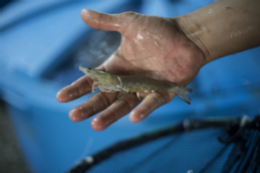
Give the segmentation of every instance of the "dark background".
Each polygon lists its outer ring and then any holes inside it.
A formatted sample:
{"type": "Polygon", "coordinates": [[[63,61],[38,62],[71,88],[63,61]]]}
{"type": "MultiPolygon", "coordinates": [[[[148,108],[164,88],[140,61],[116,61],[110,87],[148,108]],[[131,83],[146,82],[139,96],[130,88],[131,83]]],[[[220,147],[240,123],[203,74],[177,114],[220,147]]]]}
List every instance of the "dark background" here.
{"type": "Polygon", "coordinates": [[[0,154],[1,152],[0,161],[0,172],[3,173],[28,173],[29,171],[25,163],[24,162],[20,148],[17,140],[15,136],[13,128],[11,123],[10,116],[8,116],[8,113],[5,107],[4,102],[0,100],[0,128],[1,126],[0,135],[0,154]]]}

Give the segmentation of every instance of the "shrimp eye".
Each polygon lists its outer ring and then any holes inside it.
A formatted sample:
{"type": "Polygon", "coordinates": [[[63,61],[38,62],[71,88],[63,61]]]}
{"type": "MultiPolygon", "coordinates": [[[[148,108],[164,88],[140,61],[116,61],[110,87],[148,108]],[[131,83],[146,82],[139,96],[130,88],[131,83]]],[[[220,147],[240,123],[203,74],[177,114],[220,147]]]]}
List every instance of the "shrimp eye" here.
{"type": "Polygon", "coordinates": [[[92,70],[92,68],[87,68],[88,70],[92,70]]]}

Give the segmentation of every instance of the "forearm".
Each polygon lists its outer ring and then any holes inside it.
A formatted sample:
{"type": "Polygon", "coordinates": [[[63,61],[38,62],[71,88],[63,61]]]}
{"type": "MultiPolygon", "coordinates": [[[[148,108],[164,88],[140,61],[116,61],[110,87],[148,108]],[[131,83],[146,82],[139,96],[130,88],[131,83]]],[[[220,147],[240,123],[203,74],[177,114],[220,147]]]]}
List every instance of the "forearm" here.
{"type": "Polygon", "coordinates": [[[260,45],[260,0],[220,0],[186,15],[181,16],[177,18],[177,20],[181,28],[185,33],[203,52],[205,56],[207,62],[208,62],[226,55],[242,51],[250,48],[255,47],[260,45]]]}

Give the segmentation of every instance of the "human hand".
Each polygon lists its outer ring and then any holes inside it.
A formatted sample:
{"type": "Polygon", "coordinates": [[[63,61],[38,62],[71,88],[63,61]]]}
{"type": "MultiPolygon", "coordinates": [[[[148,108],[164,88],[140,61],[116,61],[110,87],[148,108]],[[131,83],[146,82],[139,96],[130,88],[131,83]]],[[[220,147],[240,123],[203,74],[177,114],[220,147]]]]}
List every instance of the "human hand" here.
{"type": "MultiPolygon", "coordinates": [[[[148,16],[130,12],[112,15],[99,13],[89,10],[82,10],[81,15],[84,22],[91,27],[102,30],[119,31],[122,35],[121,44],[116,52],[109,57],[99,68],[110,73],[124,75],[143,75],[157,79],[167,81],[178,84],[180,86],[186,86],[193,80],[201,68],[206,62],[203,52],[190,40],[187,37],[179,26],[177,18],[165,18],[152,16],[148,16]]],[[[116,121],[130,112],[130,120],[135,123],[140,121],[147,117],[152,112],[156,109],[172,100],[175,95],[172,93],[156,93],[142,94],[143,100],[139,100],[136,96],[132,95],[124,96],[118,99],[118,93],[108,93],[100,92],[82,104],[70,111],[69,116],[72,121],[81,121],[101,112],[92,120],[91,125],[94,130],[103,130],[116,121]],[[140,106],[136,107],[140,102],[140,106]]],[[[93,82],[88,76],[83,76],[75,82],[59,91],[56,98],[60,102],[67,102],[73,100],[91,92],[93,82]]]]}

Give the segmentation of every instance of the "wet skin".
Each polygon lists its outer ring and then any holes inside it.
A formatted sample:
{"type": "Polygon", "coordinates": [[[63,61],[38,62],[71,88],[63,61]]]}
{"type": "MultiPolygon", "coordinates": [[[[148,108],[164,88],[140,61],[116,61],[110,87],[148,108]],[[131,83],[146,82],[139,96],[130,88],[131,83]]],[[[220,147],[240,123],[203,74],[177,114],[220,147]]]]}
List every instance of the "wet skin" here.
{"type": "MultiPolygon", "coordinates": [[[[98,68],[111,73],[125,75],[129,74],[134,75],[141,74],[150,77],[175,83],[181,86],[186,86],[192,81],[197,74],[199,70],[205,63],[205,59],[203,53],[194,43],[189,40],[179,27],[177,22],[173,19],[149,16],[139,14],[130,12],[114,15],[103,14],[88,10],[83,10],[81,16],[84,22],[88,25],[94,28],[104,30],[117,31],[122,34],[122,39],[121,44],[117,51],[106,61],[98,68]]],[[[75,122],[84,120],[102,111],[103,112],[95,116],[91,123],[93,130],[102,130],[130,112],[130,120],[135,123],[140,121],[147,117],[152,112],[156,109],[172,100],[175,95],[171,93],[157,93],[141,94],[144,100],[140,100],[134,95],[127,95],[117,99],[118,93],[108,93],[100,92],[84,103],[71,110],[69,114],[70,119],[75,122]],[[140,102],[140,106],[136,107],[140,102]]],[[[73,100],[91,92],[93,82],[88,76],[84,76],[72,84],[59,91],[57,95],[57,100],[61,102],[67,102],[73,100]]]]}
{"type": "MultiPolygon", "coordinates": [[[[226,55],[252,48],[260,45],[260,13],[259,8],[260,4],[259,0],[219,0],[191,13],[175,18],[164,18],[152,16],[148,16],[130,12],[112,15],[104,14],[88,10],[82,10],[81,15],[84,22],[91,27],[102,30],[119,31],[122,35],[122,41],[117,51],[113,54],[98,68],[107,72],[122,75],[143,75],[157,79],[175,83],[181,86],[186,86],[194,79],[202,66],[211,61],[226,55]]],[[[71,120],[77,122],[88,118],[100,112],[102,112],[95,116],[91,123],[92,128],[96,130],[103,130],[116,121],[130,112],[130,120],[135,123],[141,121],[157,108],[167,103],[173,99],[175,95],[171,93],[151,93],[147,94],[141,93],[143,100],[139,100],[135,95],[127,95],[118,99],[118,93],[110,93],[100,92],[84,103],[71,110],[69,114],[71,120]],[[140,103],[139,107],[135,107],[140,103]]],[[[67,102],[73,100],[91,92],[93,82],[88,76],[84,76],[65,88],[58,92],[57,97],[58,101],[63,102],[67,102]]]]}

